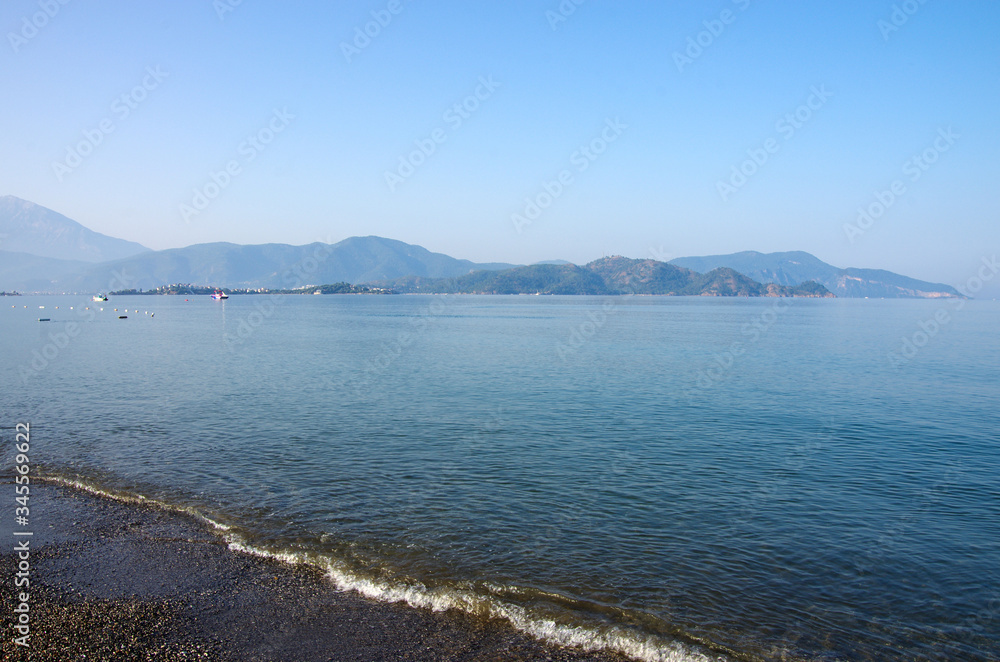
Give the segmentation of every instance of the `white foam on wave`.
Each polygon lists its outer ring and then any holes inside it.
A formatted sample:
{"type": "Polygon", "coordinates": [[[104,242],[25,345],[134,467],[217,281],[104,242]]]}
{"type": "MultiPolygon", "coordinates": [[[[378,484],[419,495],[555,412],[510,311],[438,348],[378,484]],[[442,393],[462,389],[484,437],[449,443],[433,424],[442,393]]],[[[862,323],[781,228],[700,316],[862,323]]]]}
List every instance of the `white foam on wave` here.
{"type": "Polygon", "coordinates": [[[492,584],[486,587],[493,595],[484,595],[459,587],[444,587],[430,588],[418,583],[374,579],[360,575],[338,560],[318,553],[266,549],[252,545],[230,526],[212,519],[191,506],[179,506],[141,495],[108,490],[80,480],[55,476],[45,476],[38,479],[69,486],[101,497],[126,503],[152,505],[169,511],[187,513],[218,531],[232,550],[279,561],[291,565],[308,564],[321,569],[339,590],[356,592],[368,598],[387,603],[405,603],[411,607],[440,611],[454,609],[477,616],[503,619],[522,632],[549,643],[591,651],[606,651],[618,653],[643,662],[726,662],[723,656],[708,656],[679,642],[641,633],[618,626],[570,625],[560,623],[497,597],[504,594],[519,594],[529,592],[521,587],[492,584]]]}
{"type": "Polygon", "coordinates": [[[152,503],[142,495],[127,494],[109,491],[78,479],[73,479],[56,476],[37,476],[36,480],[60,484],[66,486],[98,496],[121,502],[134,504],[141,503],[152,503]]]}
{"type": "Polygon", "coordinates": [[[412,607],[440,611],[455,609],[477,616],[504,619],[520,631],[547,642],[588,651],[605,651],[619,653],[643,662],[723,662],[726,658],[719,656],[709,656],[678,642],[616,626],[567,625],[532,613],[530,609],[466,589],[451,587],[429,588],[419,583],[409,584],[397,581],[377,580],[359,575],[334,559],[313,553],[267,550],[249,544],[234,534],[228,537],[230,549],[291,564],[307,564],[320,567],[339,590],[356,592],[374,600],[390,603],[402,602],[412,607]]]}
{"type": "Polygon", "coordinates": [[[155,499],[148,498],[141,494],[131,494],[118,491],[110,491],[78,479],[73,479],[57,476],[38,476],[38,480],[60,484],[101,497],[124,503],[151,505],[168,511],[185,513],[207,524],[214,529],[225,532],[230,531],[232,527],[212,519],[195,508],[188,506],[181,506],[172,504],[155,499]]]}

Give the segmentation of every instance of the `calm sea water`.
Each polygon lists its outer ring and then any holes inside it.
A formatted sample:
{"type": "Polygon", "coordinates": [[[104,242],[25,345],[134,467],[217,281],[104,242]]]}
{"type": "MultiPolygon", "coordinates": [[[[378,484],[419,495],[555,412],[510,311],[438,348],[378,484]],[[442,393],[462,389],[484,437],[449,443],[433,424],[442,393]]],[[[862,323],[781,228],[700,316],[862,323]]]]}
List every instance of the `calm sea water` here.
{"type": "Polygon", "coordinates": [[[115,494],[140,495],[199,513],[239,548],[320,565],[338,585],[381,599],[504,617],[521,629],[554,641],[617,650],[643,660],[996,660],[1000,654],[1000,304],[989,302],[621,297],[235,296],[223,303],[200,297],[120,297],[100,305],[79,297],[0,297],[3,427],[30,420],[35,460],[44,472],[115,494]]]}

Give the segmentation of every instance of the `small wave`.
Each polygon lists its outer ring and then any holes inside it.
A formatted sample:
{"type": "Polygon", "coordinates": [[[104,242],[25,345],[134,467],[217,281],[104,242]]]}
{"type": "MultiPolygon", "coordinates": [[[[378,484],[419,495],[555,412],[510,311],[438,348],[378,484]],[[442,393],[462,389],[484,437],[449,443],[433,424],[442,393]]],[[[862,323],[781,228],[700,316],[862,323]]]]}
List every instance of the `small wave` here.
{"type": "Polygon", "coordinates": [[[351,568],[344,561],[316,552],[267,549],[253,545],[233,527],[212,518],[193,507],[168,503],[161,500],[98,485],[80,478],[46,475],[37,479],[66,486],[123,503],[150,505],[169,511],[187,514],[217,531],[232,550],[293,565],[307,564],[322,570],[338,590],[356,592],[368,598],[387,603],[404,603],[412,607],[441,612],[454,609],[479,617],[503,619],[520,631],[548,643],[590,651],[604,651],[618,653],[643,662],[724,662],[729,659],[721,655],[703,653],[684,643],[614,625],[593,623],[581,624],[562,623],[531,608],[515,604],[499,597],[505,595],[532,595],[538,592],[522,587],[492,583],[485,585],[483,592],[457,586],[428,587],[423,584],[367,577],[351,568]]]}
{"type": "MultiPolygon", "coordinates": [[[[679,642],[641,633],[618,626],[586,625],[570,625],[533,613],[531,609],[458,587],[427,587],[418,583],[410,584],[364,577],[336,560],[317,553],[268,550],[249,544],[236,535],[227,537],[230,549],[291,564],[308,564],[322,569],[339,590],[356,592],[368,598],[387,603],[403,602],[412,607],[440,611],[455,609],[475,616],[505,620],[522,632],[549,643],[590,651],[605,651],[619,653],[643,662],[724,662],[727,658],[720,655],[707,655],[679,642]]],[[[507,587],[505,592],[513,592],[514,587],[507,587]]]]}
{"type": "Polygon", "coordinates": [[[101,497],[124,503],[151,505],[169,511],[187,514],[219,531],[226,532],[231,531],[232,527],[211,518],[193,507],[173,504],[147,497],[141,494],[132,494],[109,488],[101,487],[80,479],[75,479],[54,475],[36,476],[37,480],[63,485],[101,497]]]}

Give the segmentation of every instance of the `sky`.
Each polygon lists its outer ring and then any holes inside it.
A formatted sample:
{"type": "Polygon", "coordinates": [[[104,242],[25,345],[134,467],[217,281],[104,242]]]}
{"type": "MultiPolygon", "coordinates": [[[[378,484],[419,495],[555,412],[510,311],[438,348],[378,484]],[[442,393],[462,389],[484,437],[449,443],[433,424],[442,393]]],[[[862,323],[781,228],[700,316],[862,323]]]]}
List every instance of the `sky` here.
{"type": "Polygon", "coordinates": [[[593,0],[274,2],[259,0],[139,1],[9,0],[0,7],[0,127],[0,194],[11,194],[53,209],[98,232],[161,249],[215,241],[301,244],[367,234],[393,238],[467,260],[523,263],[562,258],[580,264],[607,255],[663,259],[730,252],[804,250],[839,267],[883,268],[934,282],[964,284],[997,250],[1000,238],[998,182],[1000,149],[1000,2],[954,0],[847,0],[835,3],[743,0],[692,2],[601,2],[593,0]]]}

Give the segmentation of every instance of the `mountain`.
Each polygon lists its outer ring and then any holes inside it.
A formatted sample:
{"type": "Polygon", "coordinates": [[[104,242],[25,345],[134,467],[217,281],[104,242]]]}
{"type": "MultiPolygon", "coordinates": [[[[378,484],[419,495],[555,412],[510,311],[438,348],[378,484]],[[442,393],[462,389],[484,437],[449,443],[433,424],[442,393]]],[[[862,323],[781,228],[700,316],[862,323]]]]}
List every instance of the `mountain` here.
{"type": "Polygon", "coordinates": [[[25,253],[42,257],[96,263],[128,257],[151,250],[139,244],[107,236],[93,231],[57,212],[11,195],[0,196],[0,250],[25,253]]]}
{"type": "Polygon", "coordinates": [[[722,267],[728,267],[757,281],[792,286],[808,281],[814,281],[821,284],[839,297],[924,298],[962,297],[953,287],[944,284],[922,281],[883,270],[850,268],[844,269],[828,264],[806,252],[779,252],[766,254],[753,251],[747,251],[726,255],[677,258],[669,264],[702,272],[722,267]]]}
{"type": "Polygon", "coordinates": [[[611,290],[599,275],[583,267],[571,264],[558,265],[548,264],[516,267],[500,271],[479,271],[453,278],[432,278],[412,277],[377,281],[370,286],[389,287],[400,293],[460,293],[493,294],[585,294],[593,295],[618,293],[611,290]]]}
{"type": "Polygon", "coordinates": [[[712,296],[805,296],[809,297],[834,296],[816,282],[794,287],[759,283],[731,269],[719,268],[705,274],[650,259],[642,260],[613,256],[592,262],[584,266],[539,264],[489,272],[479,271],[455,278],[407,278],[378,281],[367,285],[391,288],[395,291],[405,293],[541,294],[603,295],[608,294],[693,295],[712,296]]]}
{"type": "Polygon", "coordinates": [[[284,288],[342,282],[358,283],[412,276],[429,278],[454,277],[476,270],[504,269],[515,265],[487,263],[480,264],[458,259],[399,241],[372,236],[349,238],[335,244],[315,243],[299,246],[282,244],[242,245],[220,242],[152,252],[100,264],[85,270],[67,284],[70,291],[102,291],[108,289],[151,289],[165,284],[182,283],[243,288],[284,288]],[[123,275],[115,288],[108,285],[115,273],[123,275]]]}
{"type": "Polygon", "coordinates": [[[650,259],[640,260],[615,256],[593,261],[586,266],[599,275],[612,287],[620,291],[626,291],[638,294],[680,294],[688,292],[700,275],[692,270],[650,259]]]}
{"type": "Polygon", "coordinates": [[[582,267],[557,259],[524,267],[503,263],[479,263],[458,259],[399,241],[372,236],[349,238],[335,244],[315,243],[302,246],[283,244],[241,245],[219,242],[158,251],[97,233],[45,207],[9,195],[0,197],[0,289],[30,292],[87,292],[127,289],[149,289],[177,283],[226,287],[283,289],[342,282],[388,286],[400,291],[457,291],[511,293],[584,293],[691,294],[727,296],[824,296],[828,290],[845,297],[957,297],[962,295],[947,285],[929,283],[881,270],[836,268],[805,252],[770,253],[746,252],[729,255],[680,258],[669,263],[615,257],[599,259],[582,267]]]}
{"type": "Polygon", "coordinates": [[[87,262],[40,257],[26,253],[0,250],[0,284],[0,289],[24,291],[46,291],[59,286],[60,282],[90,266],[87,262]]]}

